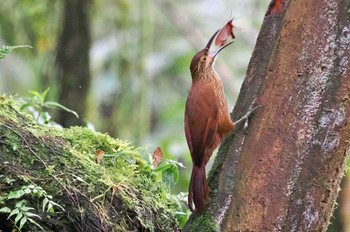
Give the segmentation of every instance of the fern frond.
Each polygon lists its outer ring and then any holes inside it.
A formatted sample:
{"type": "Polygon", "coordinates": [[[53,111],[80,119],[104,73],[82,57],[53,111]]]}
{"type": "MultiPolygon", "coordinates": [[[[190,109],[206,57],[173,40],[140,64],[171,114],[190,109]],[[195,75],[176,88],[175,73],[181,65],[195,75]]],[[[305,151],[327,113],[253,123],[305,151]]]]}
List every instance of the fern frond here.
{"type": "Polygon", "coordinates": [[[14,49],[18,48],[29,47],[27,48],[32,48],[32,47],[28,45],[24,45],[10,46],[2,45],[0,48],[0,59],[2,59],[14,49]]]}

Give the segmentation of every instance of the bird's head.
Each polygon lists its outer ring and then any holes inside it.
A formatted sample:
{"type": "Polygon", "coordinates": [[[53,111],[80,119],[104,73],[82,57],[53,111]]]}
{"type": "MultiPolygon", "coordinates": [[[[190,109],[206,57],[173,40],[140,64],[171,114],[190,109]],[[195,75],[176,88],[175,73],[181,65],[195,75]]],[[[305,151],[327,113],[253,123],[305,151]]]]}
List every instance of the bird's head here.
{"type": "Polygon", "coordinates": [[[220,30],[216,31],[218,32],[215,32],[208,42],[204,49],[200,51],[193,57],[191,62],[190,69],[192,77],[193,78],[198,75],[201,75],[212,68],[213,65],[219,52],[223,50],[226,47],[233,43],[234,42],[230,42],[226,44],[221,46],[215,51],[211,53],[209,52],[212,43],[216,36],[220,30]]]}

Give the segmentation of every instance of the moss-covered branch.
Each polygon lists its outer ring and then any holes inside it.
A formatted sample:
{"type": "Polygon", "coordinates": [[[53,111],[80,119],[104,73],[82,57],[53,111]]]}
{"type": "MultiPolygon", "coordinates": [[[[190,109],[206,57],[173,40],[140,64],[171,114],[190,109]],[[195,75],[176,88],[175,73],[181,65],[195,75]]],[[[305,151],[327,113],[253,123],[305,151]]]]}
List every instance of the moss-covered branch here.
{"type": "MultiPolygon", "coordinates": [[[[177,206],[170,198],[161,180],[157,180],[155,173],[140,154],[140,150],[131,147],[129,143],[113,138],[105,134],[94,132],[86,128],[76,127],[68,129],[60,129],[37,124],[31,116],[19,111],[12,99],[5,96],[0,96],[0,207],[7,207],[13,209],[18,202],[23,200],[27,207],[32,207],[31,212],[39,216],[34,218],[44,231],[176,231],[178,227],[172,212],[177,206]],[[29,185],[40,186],[48,195],[52,196],[52,201],[63,207],[51,205],[55,212],[43,210],[43,197],[30,192],[19,197],[9,199],[8,194],[29,185]],[[103,150],[105,154],[100,164],[95,163],[95,155],[98,150],[103,150]]],[[[7,231],[14,229],[15,215],[8,219],[9,213],[0,213],[0,230],[7,231]]],[[[23,226],[23,230],[29,229],[33,231],[41,229],[28,220],[23,226]]]]}

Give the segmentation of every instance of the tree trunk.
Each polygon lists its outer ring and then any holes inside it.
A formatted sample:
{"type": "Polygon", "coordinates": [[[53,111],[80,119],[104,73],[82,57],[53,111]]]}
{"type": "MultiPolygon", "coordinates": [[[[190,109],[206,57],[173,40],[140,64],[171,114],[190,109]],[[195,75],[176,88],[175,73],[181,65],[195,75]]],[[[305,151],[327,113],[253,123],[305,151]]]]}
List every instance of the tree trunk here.
{"type": "Polygon", "coordinates": [[[350,27],[349,0],[284,0],[281,9],[277,0],[271,4],[263,23],[233,115],[235,120],[245,113],[254,98],[262,106],[252,116],[247,133],[242,130],[234,135],[229,136],[222,144],[209,177],[210,186],[212,190],[211,199],[208,210],[202,215],[192,215],[183,231],[273,231],[326,231],[333,209],[341,179],[344,174],[345,164],[348,152],[350,133],[349,115],[350,111],[350,76],[348,63],[350,54],[350,27]]]}
{"type": "Polygon", "coordinates": [[[86,100],[90,82],[89,59],[90,38],[89,27],[89,16],[90,1],[82,0],[66,0],[64,4],[63,21],[63,28],[58,41],[57,50],[58,82],[60,86],[59,102],[65,106],[76,111],[80,115],[79,119],[69,113],[64,111],[60,111],[57,122],[66,127],[76,125],[83,125],[86,106],[86,100]]]}

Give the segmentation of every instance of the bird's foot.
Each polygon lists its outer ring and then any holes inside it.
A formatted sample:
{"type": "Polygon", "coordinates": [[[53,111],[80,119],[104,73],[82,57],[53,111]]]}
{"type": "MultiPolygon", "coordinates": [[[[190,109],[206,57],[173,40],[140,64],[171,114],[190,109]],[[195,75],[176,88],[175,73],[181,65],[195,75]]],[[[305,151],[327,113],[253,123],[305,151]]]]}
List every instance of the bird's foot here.
{"type": "Polygon", "coordinates": [[[236,128],[243,124],[244,125],[243,127],[245,131],[247,131],[249,124],[249,119],[252,114],[253,114],[256,109],[262,106],[263,105],[256,105],[256,98],[252,103],[248,109],[248,112],[242,117],[235,122],[234,123],[234,128],[236,128]]]}

